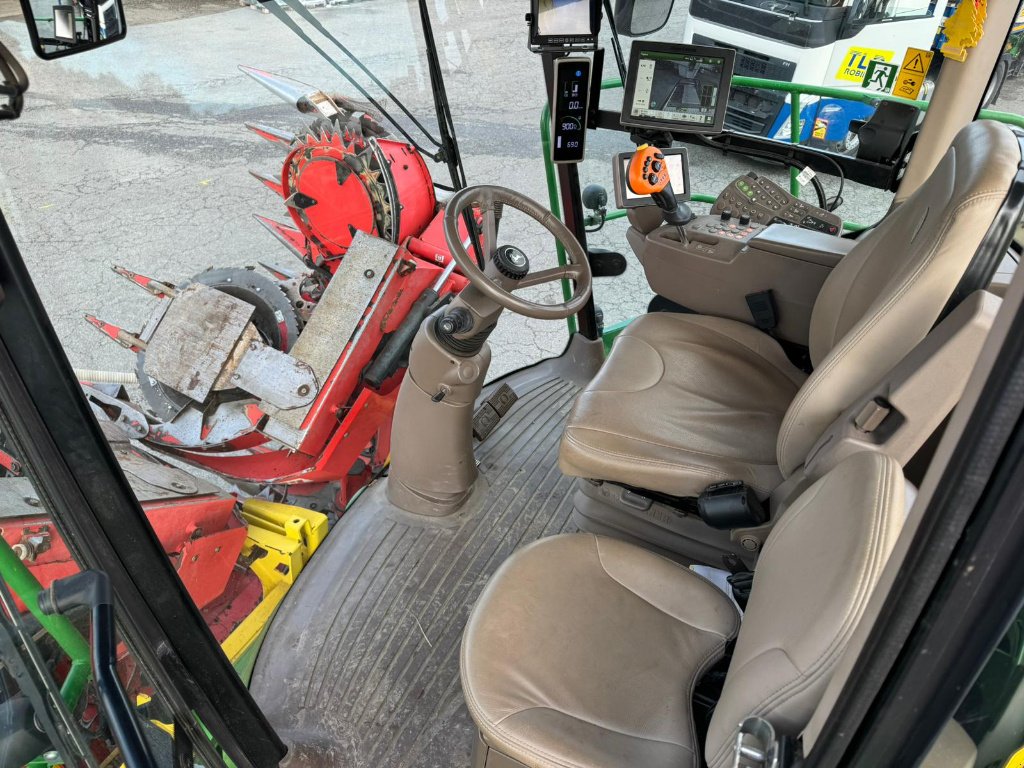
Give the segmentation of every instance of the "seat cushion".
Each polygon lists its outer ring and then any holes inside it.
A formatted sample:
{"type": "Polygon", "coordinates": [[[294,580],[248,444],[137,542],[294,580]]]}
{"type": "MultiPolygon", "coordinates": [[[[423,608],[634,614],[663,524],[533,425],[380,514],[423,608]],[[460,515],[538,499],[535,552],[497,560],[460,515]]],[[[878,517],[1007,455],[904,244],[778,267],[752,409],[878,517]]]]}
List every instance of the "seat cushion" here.
{"type": "Polygon", "coordinates": [[[588,534],[569,534],[541,540],[510,557],[495,574],[473,610],[463,638],[461,664],[463,690],[471,714],[487,744],[530,767],[589,768],[633,766],[682,768],[701,765],[690,703],[695,681],[720,658],[739,627],[738,610],[719,589],[680,565],[635,546],[588,534]]]}
{"type": "Polygon", "coordinates": [[[750,326],[727,319],[688,314],[654,313],[637,318],[618,338],[602,368],[578,398],[568,420],[560,450],[560,466],[564,474],[611,481],[677,496],[696,496],[710,483],[740,479],[765,496],[783,480],[776,463],[776,443],[782,419],[806,376],[790,362],[776,340],[750,326]]]}

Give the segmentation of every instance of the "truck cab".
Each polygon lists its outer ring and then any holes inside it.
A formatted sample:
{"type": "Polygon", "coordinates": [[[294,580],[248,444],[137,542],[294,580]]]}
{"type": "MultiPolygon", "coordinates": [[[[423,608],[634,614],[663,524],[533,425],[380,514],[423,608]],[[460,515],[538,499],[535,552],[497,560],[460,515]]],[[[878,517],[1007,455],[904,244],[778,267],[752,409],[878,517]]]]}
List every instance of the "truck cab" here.
{"type": "MultiPolygon", "coordinates": [[[[840,88],[861,88],[871,60],[902,64],[906,58],[919,80],[913,98],[929,98],[937,71],[928,52],[936,46],[948,8],[942,3],[917,0],[886,3],[851,1],[842,3],[798,2],[738,2],[734,0],[696,0],[690,7],[683,38],[697,44],[722,44],[737,49],[737,75],[787,82],[795,82],[840,88]],[[915,53],[907,54],[912,49],[922,52],[922,61],[914,63],[915,53]]],[[[813,138],[841,151],[855,150],[850,122],[866,120],[874,112],[873,106],[832,97],[805,97],[802,105],[802,139],[813,138]]],[[[729,125],[735,130],[782,139],[790,131],[783,106],[788,100],[784,92],[752,88],[735,88],[730,98],[729,125]]]]}

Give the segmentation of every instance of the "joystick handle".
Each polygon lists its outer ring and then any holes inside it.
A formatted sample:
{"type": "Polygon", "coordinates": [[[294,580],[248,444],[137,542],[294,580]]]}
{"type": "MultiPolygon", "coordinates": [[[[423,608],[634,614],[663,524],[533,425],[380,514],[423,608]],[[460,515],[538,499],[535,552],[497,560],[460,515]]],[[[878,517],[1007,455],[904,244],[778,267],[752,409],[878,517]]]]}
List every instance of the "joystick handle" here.
{"type": "Polygon", "coordinates": [[[687,205],[679,203],[672,188],[665,156],[658,148],[645,144],[639,145],[629,164],[627,182],[632,191],[640,195],[649,195],[663,212],[664,219],[667,223],[678,226],[688,223],[693,217],[687,205]]]}

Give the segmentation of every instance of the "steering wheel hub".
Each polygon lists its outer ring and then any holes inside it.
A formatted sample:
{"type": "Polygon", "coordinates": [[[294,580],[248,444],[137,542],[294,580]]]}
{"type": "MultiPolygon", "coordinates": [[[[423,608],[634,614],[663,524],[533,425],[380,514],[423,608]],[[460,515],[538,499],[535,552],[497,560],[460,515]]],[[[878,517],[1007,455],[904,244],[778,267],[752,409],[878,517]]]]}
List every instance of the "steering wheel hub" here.
{"type": "Polygon", "coordinates": [[[530,267],[528,258],[522,250],[512,245],[505,245],[498,248],[494,254],[493,259],[496,269],[506,277],[517,280],[524,278],[529,272],[530,267]]]}

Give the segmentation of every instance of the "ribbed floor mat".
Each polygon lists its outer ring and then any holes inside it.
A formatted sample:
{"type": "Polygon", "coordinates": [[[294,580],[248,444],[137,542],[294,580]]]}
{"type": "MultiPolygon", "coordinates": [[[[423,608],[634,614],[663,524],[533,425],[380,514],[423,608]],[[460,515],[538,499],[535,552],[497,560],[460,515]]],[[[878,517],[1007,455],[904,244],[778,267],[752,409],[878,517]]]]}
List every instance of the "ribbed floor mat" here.
{"type": "Polygon", "coordinates": [[[557,451],[564,421],[579,386],[560,378],[536,379],[513,386],[520,399],[476,454],[489,489],[481,511],[459,521],[437,521],[395,513],[381,513],[379,504],[361,503],[338,524],[280,610],[258,660],[251,688],[273,725],[293,747],[291,766],[468,766],[475,732],[463,702],[458,673],[459,643],[468,612],[490,575],[512,551],[541,537],[558,533],[569,527],[572,482],[557,469],[557,451]]]}

